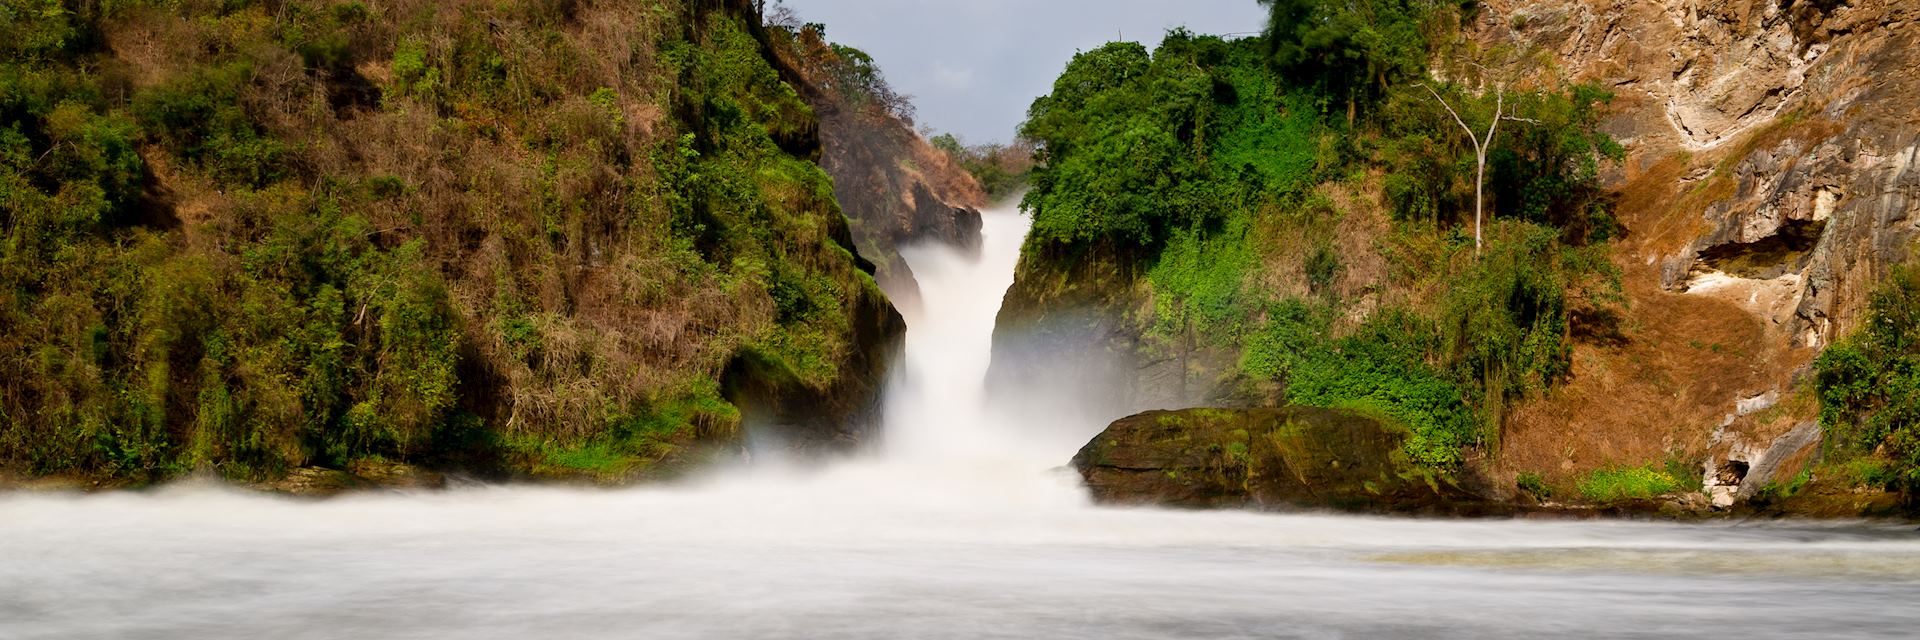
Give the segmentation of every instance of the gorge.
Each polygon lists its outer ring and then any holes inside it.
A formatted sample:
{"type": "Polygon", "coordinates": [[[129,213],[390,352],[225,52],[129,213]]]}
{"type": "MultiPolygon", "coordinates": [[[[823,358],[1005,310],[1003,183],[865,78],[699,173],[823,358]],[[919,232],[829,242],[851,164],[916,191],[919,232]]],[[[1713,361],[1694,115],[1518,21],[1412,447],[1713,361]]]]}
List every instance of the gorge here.
{"type": "Polygon", "coordinates": [[[0,9],[0,637],[1162,638],[1909,637],[1920,579],[1920,266],[1914,265],[1919,13],[1894,0],[1556,1],[1247,0],[1266,20],[1226,37],[1181,29],[1080,49],[1029,108],[1013,142],[970,145],[925,123],[871,54],[831,39],[805,5],[732,0],[20,1],[0,9]]]}
{"type": "Polygon", "coordinates": [[[985,353],[999,292],[1009,283],[1025,220],[1012,211],[988,212],[979,258],[939,245],[903,251],[920,280],[927,316],[911,316],[905,369],[888,396],[885,446],[862,457],[809,471],[757,455],[752,468],[724,468],[676,486],[609,490],[470,485],[441,492],[373,493],[298,503],[196,482],[138,494],[0,496],[0,632],[11,638],[413,637],[762,638],[1246,638],[1516,638],[1563,635],[1597,638],[1727,633],[1754,638],[1904,638],[1913,620],[1907,604],[1920,593],[1920,543],[1907,528],[1803,524],[1731,526],[1588,521],[1450,521],[1094,507],[1062,463],[1113,407],[1024,405],[1012,418],[984,402],[985,353]]]}

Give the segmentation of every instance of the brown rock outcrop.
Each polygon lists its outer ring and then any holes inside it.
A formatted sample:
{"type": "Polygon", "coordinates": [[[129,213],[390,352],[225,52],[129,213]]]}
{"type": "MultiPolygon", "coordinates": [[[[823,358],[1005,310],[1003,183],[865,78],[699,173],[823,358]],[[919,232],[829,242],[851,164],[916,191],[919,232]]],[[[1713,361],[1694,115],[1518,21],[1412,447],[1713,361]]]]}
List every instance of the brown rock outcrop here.
{"type": "Polygon", "coordinates": [[[1762,305],[1748,307],[1799,346],[1821,346],[1857,324],[1870,286],[1890,265],[1904,260],[1915,227],[1908,219],[1920,178],[1912,167],[1920,134],[1920,79],[1909,71],[1920,63],[1920,6],[1898,1],[1767,0],[1631,2],[1608,0],[1572,0],[1557,2],[1490,2],[1475,27],[1482,41],[1517,40],[1547,48],[1572,76],[1608,85],[1620,98],[1611,131],[1628,143],[1633,157],[1622,184],[1674,155],[1682,155],[1688,169],[1668,181],[1691,200],[1676,210],[1682,230],[1629,229],[1663,234],[1662,243],[1641,243],[1639,259],[1659,263],[1661,284],[1676,291],[1694,291],[1705,276],[1717,276],[1706,293],[1736,289],[1733,299],[1766,288],[1766,281],[1784,280],[1787,300],[1783,314],[1762,305]]]}
{"type": "Polygon", "coordinates": [[[897,247],[917,242],[934,241],[972,249],[978,248],[982,223],[978,209],[988,202],[980,183],[945,152],[935,149],[914,128],[909,108],[896,103],[905,99],[890,95],[864,95],[874,87],[853,87],[842,79],[849,54],[825,42],[816,30],[790,25],[780,32],[780,56],[796,73],[799,92],[820,119],[821,167],[833,178],[835,196],[852,225],[854,240],[861,255],[875,263],[874,276],[884,291],[903,308],[913,308],[919,301],[918,285],[897,247]]]}
{"type": "MultiPolygon", "coordinates": [[[[1638,464],[1673,454],[1705,456],[1705,476],[1746,463],[1739,451],[1767,448],[1813,418],[1811,402],[1781,403],[1822,348],[1853,330],[1863,319],[1870,291],[1889,268],[1909,259],[1920,176],[1913,168],[1920,142],[1920,48],[1920,5],[1892,0],[1730,0],[1726,2],[1589,0],[1535,2],[1486,2],[1471,29],[1482,42],[1519,42],[1549,50],[1562,72],[1608,87],[1618,95],[1608,129],[1627,144],[1631,159],[1614,179],[1624,195],[1618,215],[1628,230],[1615,255],[1628,280],[1629,321],[1645,328],[1615,347],[1581,345],[1568,389],[1521,411],[1508,426],[1505,466],[1567,476],[1610,463],[1638,464]],[[1635,393],[1621,376],[1654,381],[1635,393]]],[[[1727,490],[1748,497],[1751,486],[1727,490]]]]}
{"type": "Polygon", "coordinates": [[[1080,451],[1072,461],[1098,502],[1194,507],[1314,508],[1377,512],[1469,512],[1485,510],[1489,504],[1443,479],[1405,464],[1401,448],[1405,435],[1374,420],[1345,411],[1300,407],[1248,409],[1193,409],[1175,412],[1151,411],[1117,421],[1080,451]]]}

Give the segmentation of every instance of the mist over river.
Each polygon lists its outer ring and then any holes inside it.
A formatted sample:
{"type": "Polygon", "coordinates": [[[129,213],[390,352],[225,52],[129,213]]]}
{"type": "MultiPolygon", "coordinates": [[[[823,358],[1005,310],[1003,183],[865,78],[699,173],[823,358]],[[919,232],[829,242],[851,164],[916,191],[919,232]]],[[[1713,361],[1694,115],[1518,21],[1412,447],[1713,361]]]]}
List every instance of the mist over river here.
{"type": "Polygon", "coordinates": [[[318,502],[290,501],[203,485],[89,496],[0,494],[0,638],[876,638],[1911,638],[1920,622],[1920,538],[1909,528],[1826,525],[1679,525],[1614,522],[1457,521],[1095,508],[1062,463],[1102,426],[1100,407],[1055,407],[1042,421],[995,414],[982,389],[995,310],[1011,278],[1026,220],[1015,212],[989,212],[980,257],[927,246],[905,252],[924,292],[924,311],[912,318],[903,373],[888,397],[886,438],[869,455],[816,470],[787,465],[771,452],[676,486],[607,491],[528,487],[476,487],[436,493],[359,495],[318,502]]]}

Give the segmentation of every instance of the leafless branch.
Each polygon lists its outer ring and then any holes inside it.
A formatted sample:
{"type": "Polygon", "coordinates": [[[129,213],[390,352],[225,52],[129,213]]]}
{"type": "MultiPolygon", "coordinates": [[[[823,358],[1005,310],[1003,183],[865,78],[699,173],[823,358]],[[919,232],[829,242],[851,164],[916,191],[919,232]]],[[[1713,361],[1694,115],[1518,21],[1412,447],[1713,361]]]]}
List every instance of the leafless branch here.
{"type": "Polygon", "coordinates": [[[1468,134],[1470,139],[1474,142],[1477,150],[1479,143],[1476,132],[1473,130],[1438,92],[1430,86],[1424,83],[1420,83],[1419,86],[1427,90],[1436,100],[1468,134]]]}

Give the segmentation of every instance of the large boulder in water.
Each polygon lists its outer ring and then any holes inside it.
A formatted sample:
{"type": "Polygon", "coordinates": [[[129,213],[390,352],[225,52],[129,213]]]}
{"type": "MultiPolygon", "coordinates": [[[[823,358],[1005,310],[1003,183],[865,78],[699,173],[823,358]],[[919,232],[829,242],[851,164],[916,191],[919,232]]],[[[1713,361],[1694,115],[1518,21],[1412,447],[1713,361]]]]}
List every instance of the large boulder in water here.
{"type": "Polygon", "coordinates": [[[1382,512],[1481,512],[1489,504],[1461,489],[1443,475],[1408,464],[1402,448],[1406,433],[1373,419],[1347,411],[1302,407],[1243,409],[1191,409],[1180,411],[1151,411],[1117,421],[1083,448],[1072,460],[1097,501],[1104,503],[1191,507],[1314,508],[1382,512]]]}

